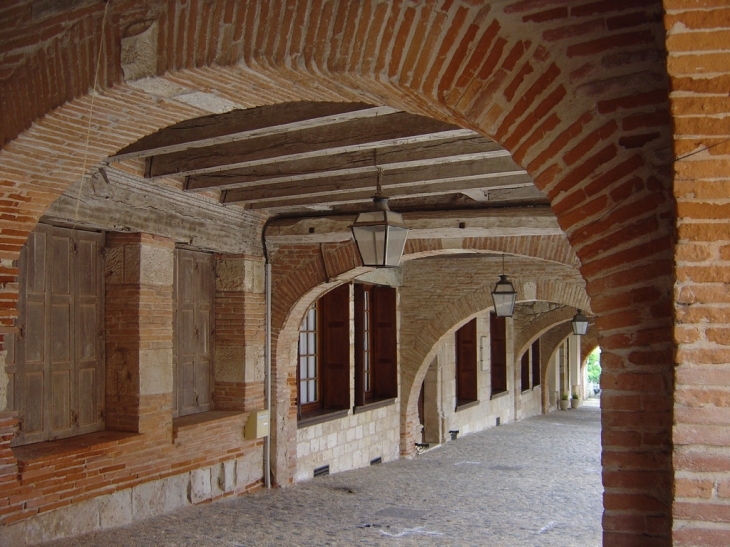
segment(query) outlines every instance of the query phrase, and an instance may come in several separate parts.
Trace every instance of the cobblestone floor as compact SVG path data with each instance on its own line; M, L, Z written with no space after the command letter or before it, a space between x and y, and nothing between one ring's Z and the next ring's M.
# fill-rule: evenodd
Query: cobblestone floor
M513 423L463 437L420 455L416 460L403 460L316 479L289 488L265 491L187 509L121 528L46 544L55 547L142 547L397 546L592 547L601 545L600 410L587 405L580 409L558 412Z

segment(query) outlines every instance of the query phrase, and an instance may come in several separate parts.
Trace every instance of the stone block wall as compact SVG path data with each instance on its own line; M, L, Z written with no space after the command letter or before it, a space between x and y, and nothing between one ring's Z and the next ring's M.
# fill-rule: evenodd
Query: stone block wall
M399 458L399 440L400 404L396 402L384 407L352 413L345 417L305 427L300 427L297 432L297 465L295 481L312 479L314 469L326 465L330 465L330 473L336 473L368 466L373 459L382 458L383 463Z

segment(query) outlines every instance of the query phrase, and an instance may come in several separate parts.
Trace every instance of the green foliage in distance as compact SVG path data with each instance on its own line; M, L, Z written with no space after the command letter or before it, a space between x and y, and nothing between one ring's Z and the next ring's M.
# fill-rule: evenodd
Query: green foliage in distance
M600 380L601 369L600 362L600 355L601 351L598 346L588 357L587 364L587 373L588 381L594 383L599 384Z

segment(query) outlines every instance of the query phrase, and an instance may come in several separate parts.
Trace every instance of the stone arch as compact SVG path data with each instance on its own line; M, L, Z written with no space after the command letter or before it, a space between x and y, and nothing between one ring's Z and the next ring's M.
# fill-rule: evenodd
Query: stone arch
M0 164L5 212L0 221L4 260L0 270L5 329L12 327L16 295L14 259L43 211L72 183L113 152L156 129L207 113L187 95L202 96L244 107L294 100L362 100L448 120L497 139L531 175L547 196L581 263L606 354L604 427L620 427L623 435L659 433L669 439L671 409L652 425L622 411L610 396L635 393L640 398L670 398L672 386L672 362L663 362L671 352L672 212L666 156L670 148L663 30L651 22L662 16L660 2L643 5L636 17L622 18L618 3L587 1L549 11L538 2L511 1L493 5L462 1L441 3L279 2L236 2L229 0L201 4L196 12L185 5L141 2L90 4L64 15L40 12L32 19L19 14L18 35L36 37L9 47L28 52L3 59L3 101ZM671 466L668 443L634 448L656 468L626 462L626 451L618 444L604 444L605 539L620 541L623 533L670 537ZM133 39L153 28L158 38L149 42L157 55L143 67L122 64L122 39ZM615 488L626 470L653 473L657 468L665 475L662 488ZM635 508L638 531L619 531L624 518L615 507L620 500ZM91 94L101 29L108 28L100 58L100 94ZM157 81L124 83L124 72L134 69L136 76L159 76ZM28 94L31 81L44 92ZM648 496L654 504L641 503Z

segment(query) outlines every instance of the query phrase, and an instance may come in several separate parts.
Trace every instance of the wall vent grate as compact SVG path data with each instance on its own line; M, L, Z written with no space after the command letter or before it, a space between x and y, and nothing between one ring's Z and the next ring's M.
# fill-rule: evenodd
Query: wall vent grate
M314 469L313 476L316 477L320 476L329 475L330 472L329 465L325 465Z
M381 458L380 456L375 458L370 461L370 465L378 465L382 463L382 456Z

